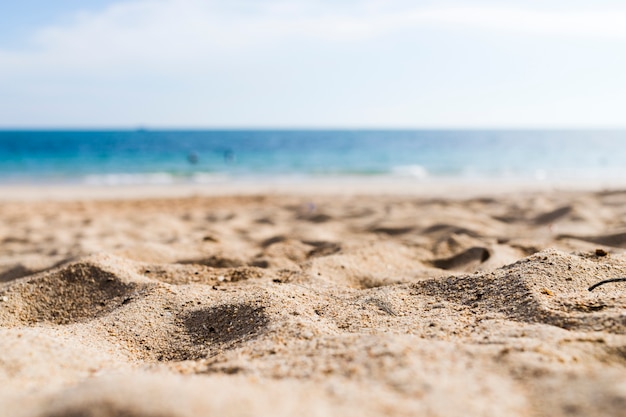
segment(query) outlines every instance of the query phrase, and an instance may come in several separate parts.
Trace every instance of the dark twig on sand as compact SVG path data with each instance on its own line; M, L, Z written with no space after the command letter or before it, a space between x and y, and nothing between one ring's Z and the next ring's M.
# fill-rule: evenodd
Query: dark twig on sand
M621 277L623 278L616 278L604 280L597 283L588 288L589 291L591 291L600 286L608 283L617 282L626 282L626 277Z

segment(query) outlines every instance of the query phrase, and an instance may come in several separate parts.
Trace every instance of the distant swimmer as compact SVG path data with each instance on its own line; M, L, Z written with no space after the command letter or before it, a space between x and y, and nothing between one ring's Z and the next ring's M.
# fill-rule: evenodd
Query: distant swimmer
M190 164L195 165L199 162L199 156L196 152L192 151L187 155L187 159Z
M235 154L233 150L226 150L223 155L224 159L224 160L227 164L234 163L235 161Z

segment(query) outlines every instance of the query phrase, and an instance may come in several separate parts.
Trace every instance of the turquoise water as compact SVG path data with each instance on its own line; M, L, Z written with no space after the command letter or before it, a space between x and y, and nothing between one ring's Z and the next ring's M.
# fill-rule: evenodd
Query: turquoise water
M542 131L406 130L230 130L174 131L131 130L125 131L0 131L0 183L85 183L89 184L202 183L232 179L300 178L338 176L386 176L409 177L422 181L439 178L547 180L604 179L626 180L626 131Z

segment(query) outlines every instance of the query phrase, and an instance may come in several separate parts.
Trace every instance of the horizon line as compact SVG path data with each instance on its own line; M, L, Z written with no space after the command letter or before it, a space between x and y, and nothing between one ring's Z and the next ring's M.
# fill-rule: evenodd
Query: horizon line
M133 131L141 132L158 131L458 131L462 130L467 131L584 131L613 131L626 130L626 125L620 126L286 126L178 126L158 126L140 125L100 126L95 125L91 126L0 126L0 132L19 131Z

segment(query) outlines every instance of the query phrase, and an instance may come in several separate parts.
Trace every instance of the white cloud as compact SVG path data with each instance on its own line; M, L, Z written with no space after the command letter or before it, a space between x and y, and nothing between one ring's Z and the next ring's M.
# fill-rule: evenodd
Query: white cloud
M546 35L626 39L626 10L602 11L549 11L529 10L510 8L451 8L435 10L411 12L407 19L416 22L423 22L448 23L499 31L516 32L537 35Z
M71 25L43 28L33 35L29 49L16 51L0 50L0 72L25 74L46 68L47 72L64 72L68 70L128 72L134 68L147 67L163 71L184 65L212 65L220 55L232 58L239 51L251 51L304 39L319 42L358 42L397 31L423 27L456 30L470 28L501 32L514 32L535 35L567 36L626 39L626 10L600 11L548 11L490 7L418 7L400 2L351 2L338 6L331 2L309 1L291 2L277 0L256 2L242 0L231 2L191 0L138 0L113 5L101 12L78 15Z

